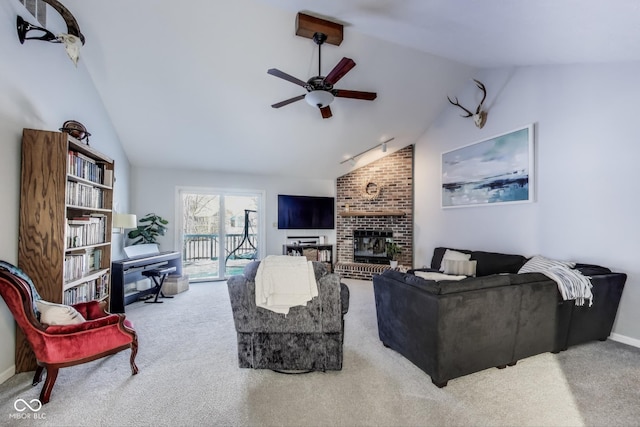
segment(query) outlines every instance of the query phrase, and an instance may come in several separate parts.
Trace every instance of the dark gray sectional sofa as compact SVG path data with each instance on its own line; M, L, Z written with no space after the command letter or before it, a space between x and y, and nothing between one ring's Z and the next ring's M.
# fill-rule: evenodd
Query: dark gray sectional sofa
M555 282L541 273L517 273L527 260L524 256L454 249L460 252L471 254L471 260L477 260L476 276L457 281L440 281L426 280L412 274L389 270L373 278L379 337L384 345L400 353L429 375L436 386L445 387L448 380L492 367L502 368L514 364L521 359L541 353L563 351L570 346L594 340L605 340L611 332L626 279L626 274L612 273L609 269L595 265L577 264L575 268L591 278L594 301L593 305L576 306L573 300L563 302ZM447 248L435 248L431 268L437 270Z

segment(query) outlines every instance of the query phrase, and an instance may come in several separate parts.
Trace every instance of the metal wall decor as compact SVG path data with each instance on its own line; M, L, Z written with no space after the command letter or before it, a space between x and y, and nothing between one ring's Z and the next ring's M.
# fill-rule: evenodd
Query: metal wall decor
M372 181L367 181L363 186L361 195L365 200L372 201L378 199L382 190L382 186Z
M85 44L85 37L81 32L77 21L69 10L56 0L42 0L53 8L61 15L65 22L67 27L67 33L55 35L50 31L45 28L34 25L24 20L21 16L17 16L17 20L16 25L19 39L21 44L26 40L37 40L46 41L54 43L63 43L66 51L71 60L77 65L80 47Z
M482 128L486 122L487 116L487 112L481 109L486 98L487 93L484 84L474 78L476 85L483 93L482 99L476 109L475 113L473 113L469 110L459 104L457 97L455 97L455 102L450 99L452 98L446 97L451 104L460 108L466 112L466 114L461 116L466 118L473 117L475 125L479 128Z

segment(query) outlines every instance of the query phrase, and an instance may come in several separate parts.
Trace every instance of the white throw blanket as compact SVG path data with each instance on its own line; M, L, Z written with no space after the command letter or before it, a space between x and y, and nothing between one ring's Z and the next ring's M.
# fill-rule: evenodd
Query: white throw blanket
M518 273L539 272L544 274L551 279L555 281L563 299L568 300L575 299L575 304L579 306L584 305L585 300L589 299L589 306L593 305L592 285L589 277L585 276L579 271L573 269L576 263L565 261L561 261L550 259L540 255L536 255L527 261L520 269Z
M255 289L256 305L278 313L288 314L289 309L294 306L305 305L314 297L319 295L312 262L301 256L270 255L262 260L257 271L255 281Z
M575 299L575 305L580 306L584 305L585 299L589 299L589 307L593 306L593 295L591 290L592 285L589 277L576 270L561 266L555 266L541 272L551 279L555 281L562 296L563 300L568 300Z

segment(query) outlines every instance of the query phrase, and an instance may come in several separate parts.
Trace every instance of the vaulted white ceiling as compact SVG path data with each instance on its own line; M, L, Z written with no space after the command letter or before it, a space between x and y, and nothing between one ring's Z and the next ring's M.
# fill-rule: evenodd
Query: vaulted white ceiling
M485 67L640 60L640 3L636 0L315 0L243 0L225 1L113 0L105 1L63 0L63 4L76 16L87 41L81 52L81 66L87 67L133 165L322 178L334 178L348 172L350 166L339 162L393 136L392 150L415 142L448 104L445 96L460 93L478 68ZM277 68L304 81L318 73L318 49L312 40L295 35L295 16L299 10L345 24L344 42L339 46L322 46L322 71L325 76L342 57L352 58L358 65L336 84L336 88L378 92L378 98L373 102L339 98L332 103L333 118L323 120L318 110L300 101L275 110L269 105L305 93L301 87L266 74L268 68Z

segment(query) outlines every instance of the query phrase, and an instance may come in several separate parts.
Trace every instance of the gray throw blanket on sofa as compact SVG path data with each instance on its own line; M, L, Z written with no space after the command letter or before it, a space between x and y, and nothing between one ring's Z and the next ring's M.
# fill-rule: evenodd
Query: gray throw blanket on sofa
M575 299L575 303L578 307L584 305L585 299L589 299L589 307L593 306L593 295L591 290L592 285L589 277L583 275L580 271L562 266L554 266L545 271L540 271L558 284L558 289L564 300L568 300Z
M583 275L580 271L573 269L576 263L554 260L538 255L533 257L522 266L518 273L535 272L542 273L557 283L558 289L564 301L575 299L576 306L583 306L586 299L589 299L589 307L593 306L592 284L589 277Z

